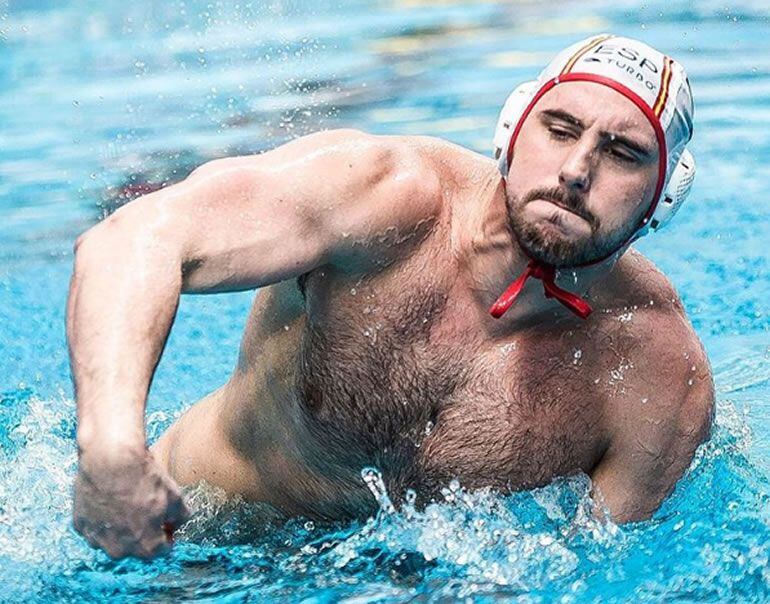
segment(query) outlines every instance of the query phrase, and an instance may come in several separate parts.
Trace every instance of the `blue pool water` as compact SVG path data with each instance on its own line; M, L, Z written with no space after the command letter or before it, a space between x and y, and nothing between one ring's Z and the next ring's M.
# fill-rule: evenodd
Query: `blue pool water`
M554 11L534 3L455 0L221 2L192 0L119 2L115 1L0 2L0 586L0 601L90 601L109 597L122 602L187 600L222 601L391 602L514 599L527 602L638 601L767 601L770 597L770 210L766 193L770 175L770 12L765 1L567 2ZM692 146L700 167L691 198L669 229L637 245L671 277L711 358L719 398L713 438L700 449L687 475L651 521L620 527L592 520L585 477L562 480L540 490L503 496L446 485L445 500L418 511L407 505L395 511L370 475L382 512L367 522L320 526L298 519L285 522L266 509L231 501L202 484L185 494L195 513L171 556L149 564L131 560L116 563L87 547L70 528L70 490L75 469L74 412L65 345L63 315L74 237L110 210L143 191L183 178L192 167L210 158L261 150L321 128L351 126L374 132L436 135L487 153L498 108L515 82L531 77L556 50L588 34L606 30L640 37L679 58L689 70L696 100L696 134ZM149 432L155 438L184 407L222 383L230 372L253 293L185 298L149 398Z

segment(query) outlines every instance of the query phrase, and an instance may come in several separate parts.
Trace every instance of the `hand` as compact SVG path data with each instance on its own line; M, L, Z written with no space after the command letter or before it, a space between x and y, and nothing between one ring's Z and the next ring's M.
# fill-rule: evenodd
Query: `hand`
M129 556L149 559L168 550L173 542L173 531L189 517L178 487L147 450L121 451L119 459L100 457L96 454L83 452L80 457L79 469L74 488L73 524L76 530L93 546L102 548L113 560Z

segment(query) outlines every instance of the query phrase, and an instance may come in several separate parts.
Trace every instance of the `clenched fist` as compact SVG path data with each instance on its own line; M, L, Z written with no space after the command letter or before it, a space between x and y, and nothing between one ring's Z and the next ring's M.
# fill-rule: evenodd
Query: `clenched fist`
M188 518L188 512L182 500L179 488L146 450L123 451L118 455L102 456L92 453L81 453L78 474L75 481L73 519L74 527L91 545L101 548L114 559L132 556L149 559L169 549L172 542L173 530Z

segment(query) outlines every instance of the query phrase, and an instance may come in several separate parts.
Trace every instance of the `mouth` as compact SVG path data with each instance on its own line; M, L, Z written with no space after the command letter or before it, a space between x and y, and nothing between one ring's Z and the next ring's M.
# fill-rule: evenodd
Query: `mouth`
M583 216L580 209L575 209L573 204L569 204L574 207L568 207L568 204L548 196L543 196L531 200L525 207L524 211L527 221L533 228L544 229L559 239L581 240L591 236L594 230L591 219Z
M588 221L587 217L581 213L567 206L560 201L550 198L542 198L542 200L547 202L555 206L564 211L574 215L584 220Z

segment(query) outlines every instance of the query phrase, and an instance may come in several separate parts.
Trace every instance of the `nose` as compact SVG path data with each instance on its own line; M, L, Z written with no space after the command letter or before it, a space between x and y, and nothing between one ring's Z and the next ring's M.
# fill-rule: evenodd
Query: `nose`
M565 159L561 167L559 174L559 182L566 188L571 190L586 193L590 187L591 179L591 167L593 150L587 145L576 144L570 150L569 154Z

